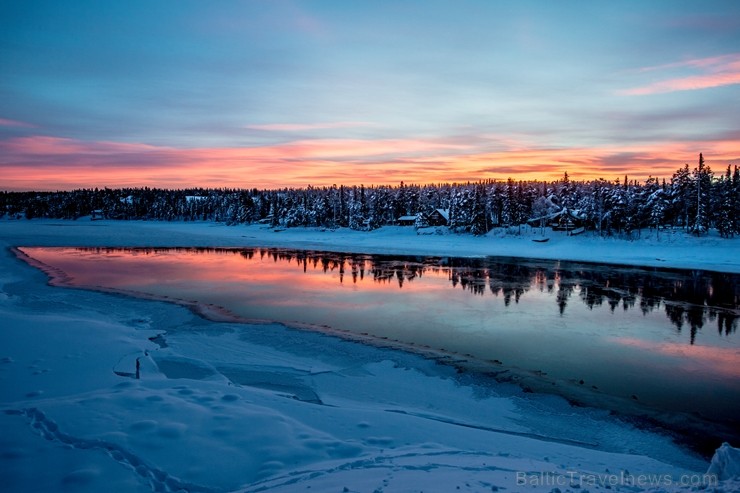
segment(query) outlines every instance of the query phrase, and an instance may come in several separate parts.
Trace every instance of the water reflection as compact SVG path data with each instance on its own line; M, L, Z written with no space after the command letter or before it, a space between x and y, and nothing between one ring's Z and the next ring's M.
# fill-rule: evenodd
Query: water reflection
M221 307L243 319L261 319L330 330L344 335L460 361L498 379L506 378L537 391L561 393L576 401L621 410L636 406L663 414L655 419L679 420L682 426L703 430L705 420L723 425L722 440L732 440L740 436L740 341L736 335L740 304L740 275L701 271L687 271L527 259L391 256L265 248L222 249L204 248L139 248L135 249L23 248L29 256L49 266L60 284L97 289L107 289L210 307Z
M610 311L638 309L645 315L662 308L677 332L689 328L689 343L694 345L699 329L714 323L719 333L727 336L736 333L740 311L740 275L696 270L692 271L616 266L600 266L584 263L496 258L471 258L375 255L267 248L228 249L208 248L167 249L147 248L129 249L81 248L77 250L109 255L124 252L135 252L147 255L185 251L206 254L238 255L247 260L258 258L293 264L305 273L310 269L337 274L338 283L361 283L368 279L383 285L402 287L427 273L446 276L452 286L478 296L491 295L502 298L506 307L520 302L521 297L532 290L554 294L558 312L562 316L573 298L579 299L590 309L607 305Z

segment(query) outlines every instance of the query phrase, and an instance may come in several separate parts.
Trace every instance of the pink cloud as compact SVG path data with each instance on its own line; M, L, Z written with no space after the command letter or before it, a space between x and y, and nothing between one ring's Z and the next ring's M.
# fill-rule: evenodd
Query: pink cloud
M680 68L704 68L719 67L730 64L736 63L740 58L740 54L730 54L728 55L722 55L714 57L710 57L686 60L682 61L648 67L644 67L637 70L640 72L646 72L657 71Z
M697 59L651 67L642 68L639 72L659 72L680 69L690 69L701 72L697 74L687 75L662 80L646 85L621 91L620 94L635 96L656 94L692 90L697 90L730 85L740 84L740 53L722 56Z
M54 156L65 156L72 155L76 156L95 155L125 154L166 150L167 148L135 143L109 142L105 141L91 142L79 141L74 139L43 136L29 136L11 139L0 143L0 149L8 153L20 155L45 157Z
M701 150L708 162L716 171L740 158L740 145L734 135L712 141L667 142L628 146L548 148L525 147L521 142L510 141L510 148L491 137L497 151L482 150L477 140L466 145L463 139L385 139L381 140L339 139L299 140L277 145L253 147L175 148L136 143L106 142L90 142L44 136L29 136L0 141L0 168L5 189L30 189L41 190L104 186L143 186L180 188L193 186L266 188L361 184L430 183L486 179L505 180L509 178L547 180L559 179L566 170L573 179L586 180L600 177L612 180L627 173L631 179L644 180L648 175L668 178L686 162L693 163Z
M665 93L680 91L697 90L736 84L740 84L740 70L735 73L723 73L699 76L688 77L657 82L649 85L624 91L623 94L628 95L645 95Z
M655 342L631 338L614 338L615 343L647 351L678 358L690 366L710 370L713 374L720 373L730 377L740 377L740 351L734 348L691 345L684 342L680 343L674 342Z
M15 120L10 119L0 118L0 126L10 127L29 128L36 128L36 126L32 124Z

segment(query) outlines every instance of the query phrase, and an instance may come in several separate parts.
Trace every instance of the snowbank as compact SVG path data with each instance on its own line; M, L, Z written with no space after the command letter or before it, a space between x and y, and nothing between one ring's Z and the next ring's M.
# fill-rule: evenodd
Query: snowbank
M205 321L181 306L84 291L49 287L41 272L15 258L7 247L24 245L197 246L277 245L326 249L462 255L496 254L529 240L508 238L489 252L499 239L446 236L428 244L409 230L393 228L374 233L269 230L199 224L25 221L0 223L0 414L0 463L4 491L306 491L553 491L557 490L682 491L714 481L703 475L709 464L664 437L623 423L598 410L574 408L557 397L526 394L514 387L475 380L420 357L275 325L248 325ZM733 481L718 484L716 491L733 491ZM717 475L734 470L718 461ZM713 255L728 251L719 240ZM678 263L679 247L670 255ZM137 360L141 379L135 379Z
M569 236L564 232L546 231L543 237L539 228L523 227L521 236L515 228L510 235L497 229L482 237L452 234L417 235L413 227L388 226L367 233L347 229L327 230L312 228L293 228L277 230L261 225L235 226L206 222L89 221L81 219L77 221L51 220L0 220L0 237L14 237L19 245L32 246L201 246L205 247L230 246L288 247L332 251L443 256L502 256L595 262L641 266L711 270L725 272L740 273L740 259L736 253L740 245L740 238L724 239L714 234L698 238L680 231L643 232L639 239L603 238L586 233L578 236ZM531 240L549 238L545 244Z
M740 449L733 448L728 443L724 443L716 452L712 458L708 472L708 474L716 475L721 480L729 480L733 479L740 480Z

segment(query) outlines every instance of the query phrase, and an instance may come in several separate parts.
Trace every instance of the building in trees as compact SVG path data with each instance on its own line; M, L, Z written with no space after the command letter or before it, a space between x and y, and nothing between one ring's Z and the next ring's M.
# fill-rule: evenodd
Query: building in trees
M427 223L428 221L429 226L445 226L449 225L450 215L449 209L442 209L438 208L431 212L428 216Z

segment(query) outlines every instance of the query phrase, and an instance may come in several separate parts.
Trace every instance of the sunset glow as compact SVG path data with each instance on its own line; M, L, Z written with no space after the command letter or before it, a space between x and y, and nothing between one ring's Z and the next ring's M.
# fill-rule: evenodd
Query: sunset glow
M483 180L555 180L567 172L573 179L666 178L687 162L692 168L700 151L715 172L740 162L740 136L736 111L740 88L740 4L729 2L679 2L669 11L658 4L629 2L612 5L585 2L545 5L539 2L377 2L362 5L332 2L244 2L215 7L203 3L162 1L156 4L133 2L122 5L45 2L3 6L0 17L3 77L0 83L0 190L61 190L88 187L209 187L270 188L338 185L459 182Z
M733 378L740 377L740 369L737 364L740 355L737 350L731 347L693 346L688 347L684 342L652 342L626 337L614 338L614 342L626 346L686 361L688 368L693 368L698 364L710 370L712 374Z

